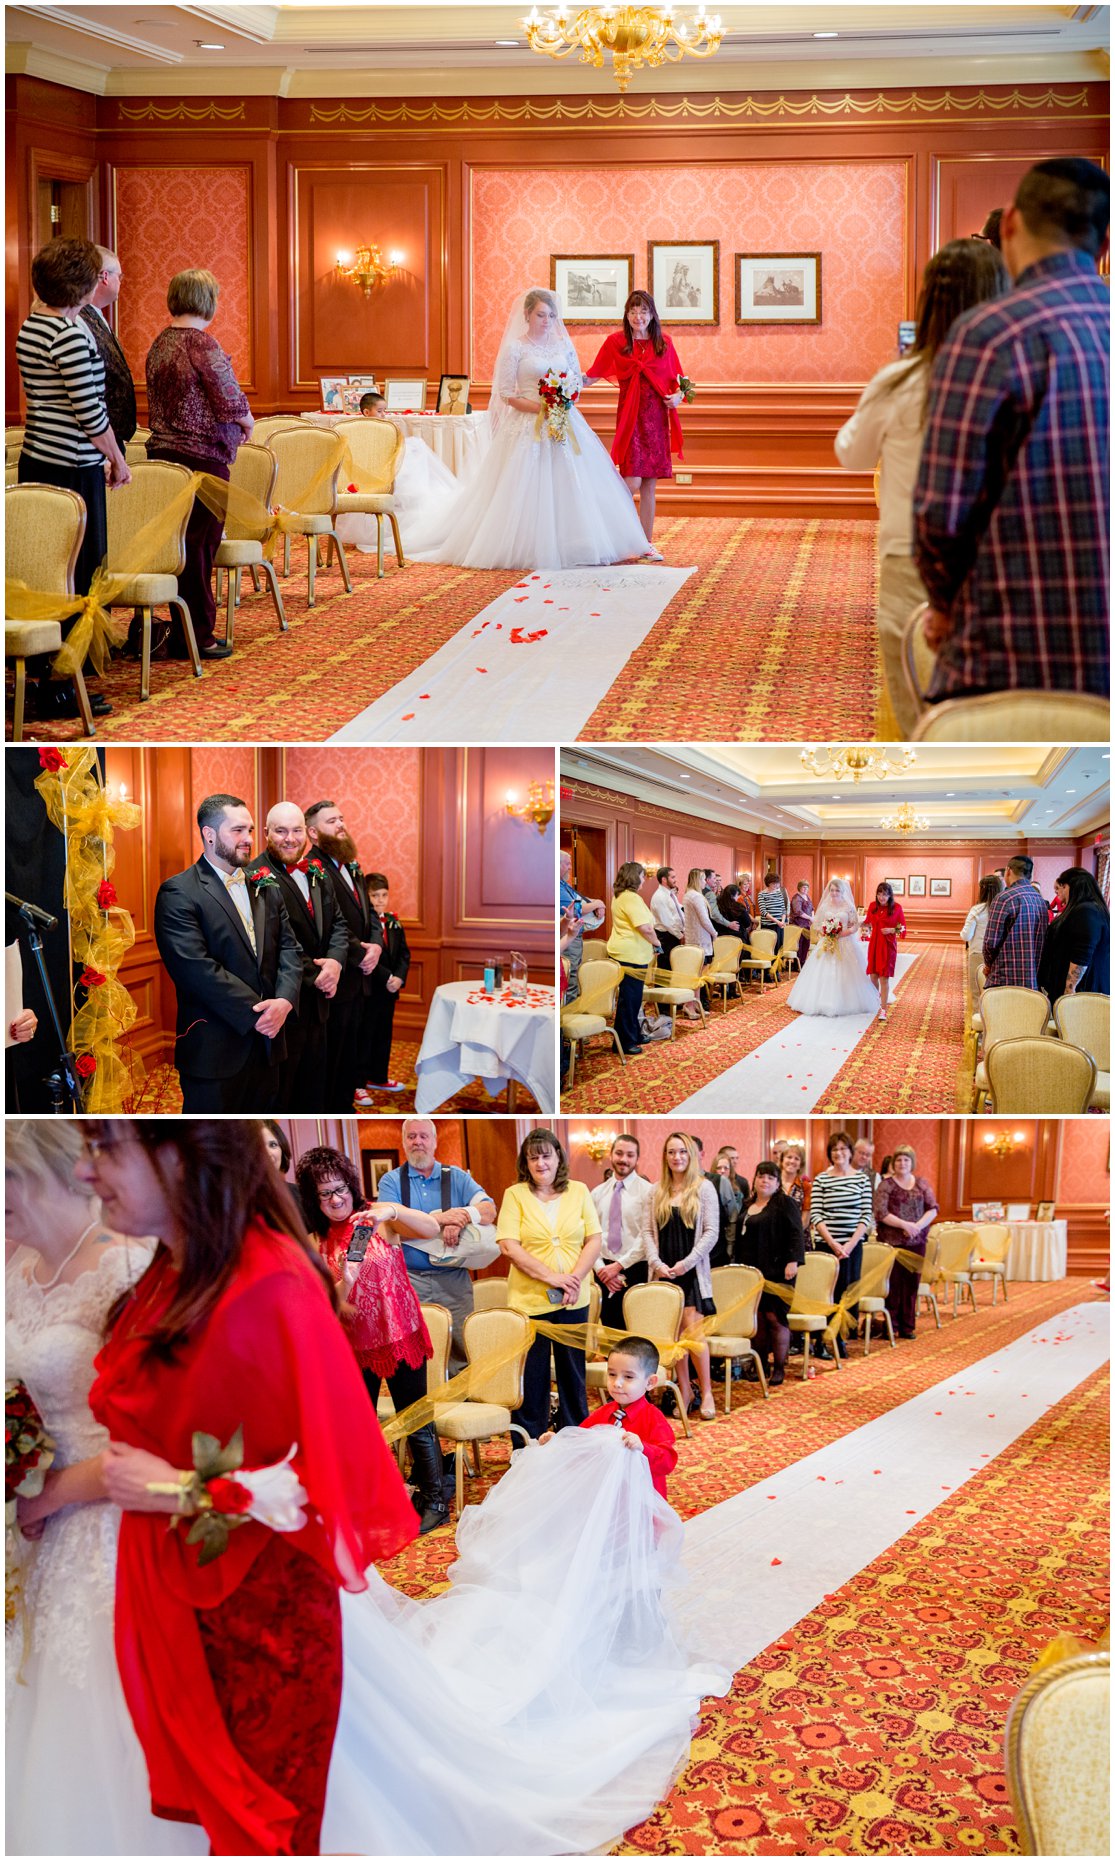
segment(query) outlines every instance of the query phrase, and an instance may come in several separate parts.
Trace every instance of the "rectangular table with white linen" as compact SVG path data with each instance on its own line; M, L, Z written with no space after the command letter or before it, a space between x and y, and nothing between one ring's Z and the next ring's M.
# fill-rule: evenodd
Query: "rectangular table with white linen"
M544 1113L556 1110L555 990L529 985L525 1000L515 999L508 990L486 992L481 982L443 983L435 990L417 1061L416 1112L427 1116L473 1080L479 1080L493 1098L515 1083L527 1087Z

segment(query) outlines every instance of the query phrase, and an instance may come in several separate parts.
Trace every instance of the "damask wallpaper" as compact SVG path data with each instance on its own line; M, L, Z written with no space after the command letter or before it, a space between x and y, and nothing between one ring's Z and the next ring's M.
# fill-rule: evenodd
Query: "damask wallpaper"
M417 918L419 903L419 867L422 833L421 750L407 747L332 750L328 747L300 746L287 749L285 763L289 798L303 807L319 799L333 799L340 805L365 869L384 871L389 881L392 909L405 920Z
M145 357L154 339L167 322L166 291L171 277L183 269L206 268L217 276L221 292L211 332L228 354L242 383L252 375L250 332L250 272L251 224L248 168L244 167L119 167L115 171L115 244L124 277L118 304L118 335L137 381L143 381Z

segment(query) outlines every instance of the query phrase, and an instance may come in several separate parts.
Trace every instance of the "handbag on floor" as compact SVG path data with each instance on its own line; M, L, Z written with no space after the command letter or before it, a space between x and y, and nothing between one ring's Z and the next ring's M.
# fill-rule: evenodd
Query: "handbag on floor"
M670 1038L671 1024L669 1017L663 1014L656 1014L653 1018L643 1010L640 1015L639 1024L641 1041L652 1042Z

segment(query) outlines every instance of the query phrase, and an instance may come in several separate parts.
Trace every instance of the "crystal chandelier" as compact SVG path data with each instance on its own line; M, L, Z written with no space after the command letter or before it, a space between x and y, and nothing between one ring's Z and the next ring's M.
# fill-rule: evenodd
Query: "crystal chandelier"
M383 284L399 266L400 260L399 254L393 252L385 259L379 246L374 244L362 244L357 247L354 255L344 251L336 253L336 270L339 276L354 282L362 289L365 298L369 298L374 290Z
M709 15L703 2L696 6L692 22L674 19L678 9L668 0L663 6L617 5L572 8L564 3L540 13L536 5L522 24L530 49L559 60L579 51L580 61L602 69L608 52L619 91L626 92L631 73L646 65L654 69L668 62L679 62L687 55L706 59L718 50L723 36L719 15Z
M888 745L829 745L820 750L815 746L806 744L801 751L800 759L803 772L825 779L859 781L867 776L882 780L892 778L909 770L917 760L917 751L909 745L893 752Z
M911 803L902 803L894 813L882 818L881 825L884 830L905 834L923 831L931 825L928 818L917 815Z

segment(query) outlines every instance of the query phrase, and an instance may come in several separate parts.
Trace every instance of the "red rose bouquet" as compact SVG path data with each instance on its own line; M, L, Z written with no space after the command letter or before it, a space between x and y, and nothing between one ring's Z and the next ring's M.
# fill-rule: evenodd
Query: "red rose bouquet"
M539 414L536 431L540 437L543 432L551 439L564 444L570 436L570 415L579 395L579 390L567 388L567 375L565 371L557 372L551 370L539 379L538 388L543 404Z
M5 1406L6 1418L6 1507L13 1507L17 1496L34 1497L42 1492L46 1474L54 1458L54 1444L26 1387L20 1381L6 1384Z

